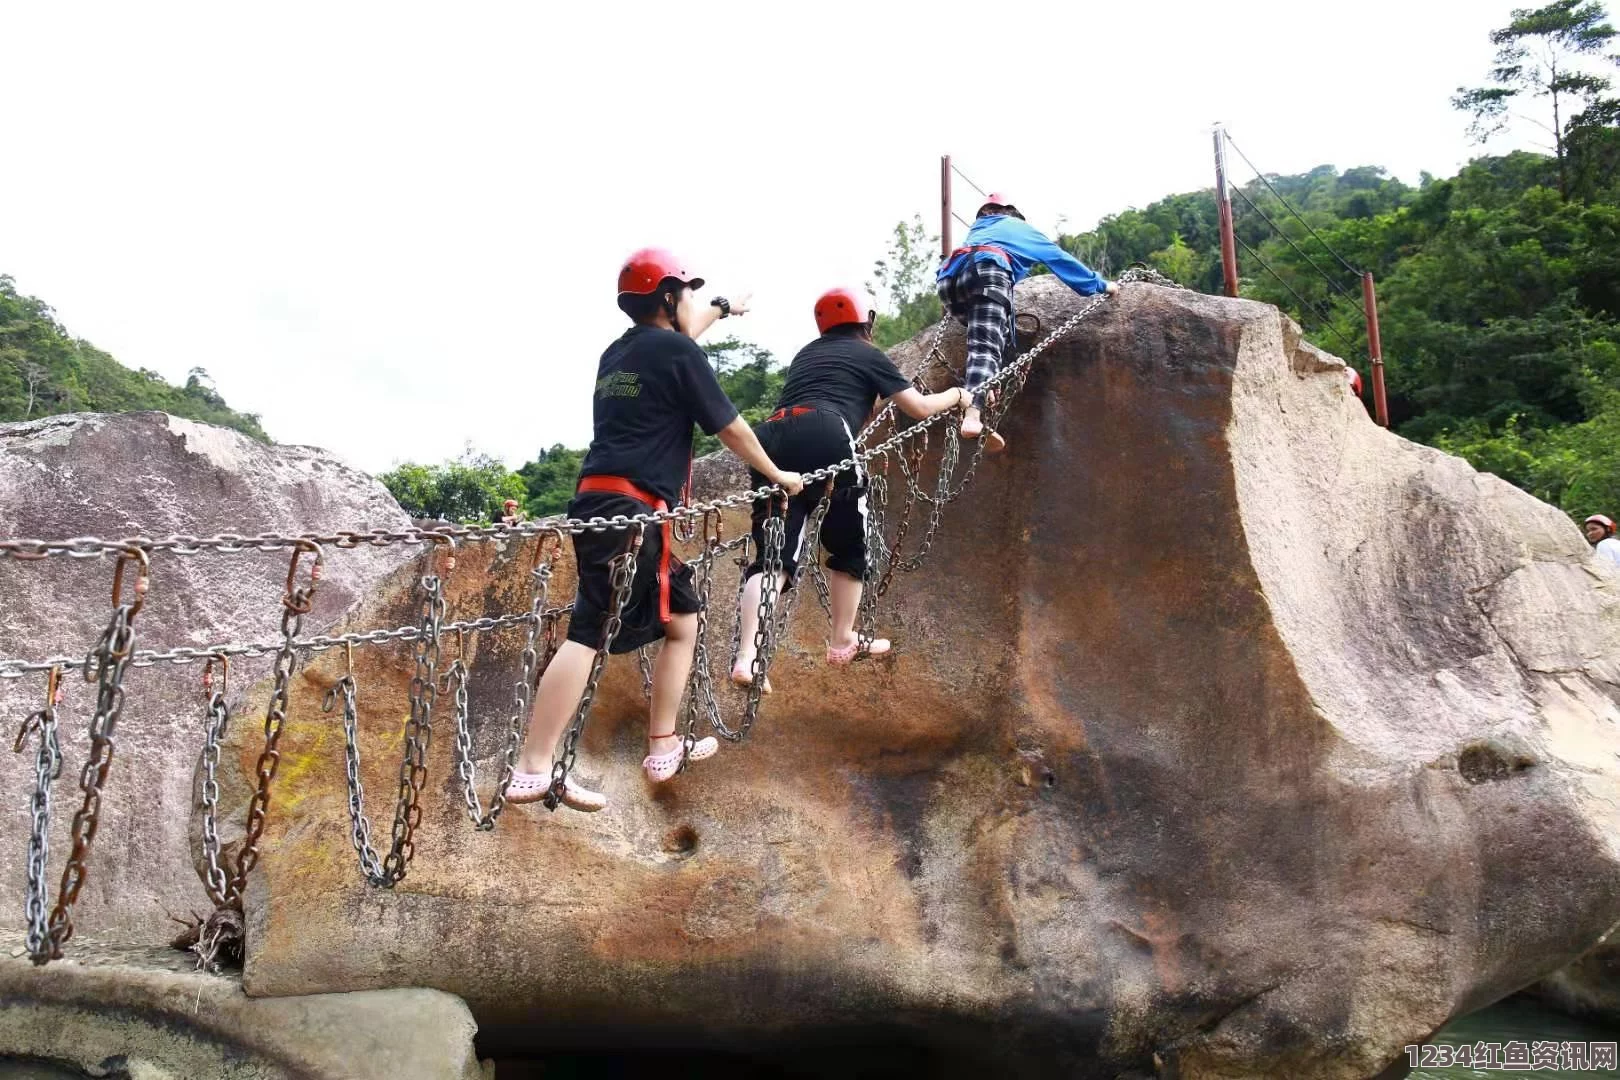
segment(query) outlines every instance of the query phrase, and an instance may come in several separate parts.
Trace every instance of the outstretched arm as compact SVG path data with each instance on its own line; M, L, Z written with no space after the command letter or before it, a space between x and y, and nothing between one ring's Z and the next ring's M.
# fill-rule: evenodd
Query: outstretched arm
M720 309L710 304L704 306L691 321L693 325L683 328L686 335L695 341L722 317ZM738 299L729 301L731 315L741 315L747 312L752 294L743 294Z
M1055 242L1032 227L1028 227L1030 235L1027 240L1033 260L1044 264L1062 281L1081 296L1088 296L1104 292L1117 292L1117 284L1109 282L1072 255Z

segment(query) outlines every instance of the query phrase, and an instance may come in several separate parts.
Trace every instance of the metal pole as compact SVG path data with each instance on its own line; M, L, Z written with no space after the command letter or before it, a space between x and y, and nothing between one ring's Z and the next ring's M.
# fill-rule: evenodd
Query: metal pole
M1230 297L1239 296L1238 271L1232 209L1227 181L1225 157L1225 130L1217 124L1213 134L1216 172L1216 197L1219 221L1222 261L1223 282L1225 294Z
M941 157L941 259L948 259L952 248L951 158L948 154Z
M1373 387L1376 419L1381 426L1388 427L1389 421L1380 333L1377 312L1377 301L1373 274L1369 271L1364 271L1362 276L1363 294L1369 350L1372 368L1371 374Z

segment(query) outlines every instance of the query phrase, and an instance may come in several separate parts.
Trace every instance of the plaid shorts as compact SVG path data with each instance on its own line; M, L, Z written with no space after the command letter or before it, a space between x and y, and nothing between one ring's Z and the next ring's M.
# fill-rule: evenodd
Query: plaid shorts
M946 309L967 327L967 358L964 383L979 407L984 405L982 387L1000 368L1006 350L1014 339L1013 283L1010 271L992 259L965 262L955 273L938 281L938 294Z

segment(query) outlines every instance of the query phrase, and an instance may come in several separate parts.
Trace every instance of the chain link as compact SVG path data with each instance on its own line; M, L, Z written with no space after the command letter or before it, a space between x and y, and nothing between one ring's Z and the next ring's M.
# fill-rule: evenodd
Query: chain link
M769 485L702 503L684 505L664 511L583 519L549 518L509 525L456 526L289 535L270 533L247 536L226 533L206 537L178 534L159 539L137 536L116 540L82 536L63 540L16 539L0 540L0 559L36 560L57 556L93 558L138 548L146 552L191 555L207 552L279 551L305 544L346 549L432 542L498 542L558 531L574 535L660 526L666 521L686 524L701 519L705 513L740 508L760 499L785 494L779 486ZM923 432L952 415L949 410L899 430L879 445L863 447L879 424L894 412L887 406L856 442L862 449L855 455L803 475L805 484L831 478L923 436ZM1106 294L1100 294L1058 328L984 384L987 391L1022 382L1032 361L1105 302ZM1118 278L1121 283L1141 281L1180 288L1147 268L1132 268ZM937 352L942 323L929 356Z
M279 741L285 722L290 696L290 682L296 666L297 656L294 645L304 614L311 610L322 567L322 552L312 544L295 547L289 568L282 615L283 643L275 658L273 688L264 723L264 746L255 767L257 782L249 807L243 842L237 852L236 864L222 899L216 901L216 907L241 911L246 880L259 859L259 845L268 815L272 785L280 760ZM295 585L295 580L302 555L307 551L314 555L308 586ZM210 962L213 956L205 956L205 962Z
M653 694L654 664L650 644L637 648L636 653L639 671L641 676L644 701L650 705Z
M436 698L440 645L445 607L442 578L430 570L422 576L421 633L415 641L415 671L410 686L410 705L398 778L398 792L390 850L385 858L381 886L390 888L403 879L414 852L414 834L421 821L420 793L427 776L426 760L432 733L432 714ZM453 567L453 555L446 566Z
M553 763L552 780L544 801L548 809L555 810L561 801L567 779L577 758L578 743L584 729L611 646L621 629L623 616L635 577L638 558L645 538L645 525L637 525L632 531L625 551L613 560L610 579L614 593L613 606L604 626L601 642L592 663L586 685L564 737L563 751Z
M217 827L217 807L219 798L218 769L221 745L227 733L230 716L226 697L227 689L223 683L216 689L212 684L212 664L206 669L204 680L207 697L205 738L200 757L203 779L200 802L205 866L204 887L210 899L218 909L229 905L229 878L220 861L220 842Z
M351 668L324 694L322 712L331 713L341 698L345 743L345 765L352 844L357 854L363 876L372 885L381 887L387 884L382 861L373 844L373 829L365 811L365 795L360 769L357 696L357 685Z
M539 538L531 575L531 606L529 628L521 661L520 672L513 689L513 707L501 769L487 814L478 795L473 741L470 727L466 685L466 668L459 657L456 663L460 671L459 679L454 678L457 667L452 668L457 733L455 747L456 768L461 781L467 812L477 831L488 831L493 829L506 804L506 793L516 769L528 728L531 711L531 697L536 680L555 653L557 615L547 609L550 582L556 560L562 549L562 533L556 533L556 547L548 552L545 534ZM539 654L543 635L545 646L544 660Z
M116 734L124 700L123 680L128 667L134 640L133 620L143 601L147 578L147 554L137 549L120 554L114 573L115 582L121 581L122 571L129 561L139 562L140 572L136 601L115 604L111 619L85 661L87 680L97 684L97 699L89 728L90 752L79 776L83 800L71 823L72 845L64 869L57 901L49 916L46 937L41 953L51 959L61 958L63 946L73 934L71 913L87 874L86 866L99 825L102 789L109 774L114 753ZM36 954L35 963L43 962Z
M14 744L14 752L22 753L31 734L39 734L35 762L35 784L30 803L31 829L27 860L27 884L25 902L25 917L27 928L27 951L34 965L44 964L52 958L47 923L49 832L51 813L51 785L60 774L63 762L59 743L56 711L61 699L60 670L53 670L48 681L45 707L25 719Z

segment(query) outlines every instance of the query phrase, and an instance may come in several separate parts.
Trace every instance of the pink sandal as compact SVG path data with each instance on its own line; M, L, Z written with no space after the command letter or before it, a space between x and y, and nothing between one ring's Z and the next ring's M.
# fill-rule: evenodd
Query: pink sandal
M551 786L551 777L549 773L529 773L514 771L506 796L506 803L521 805L543 801ZM605 808L608 801L605 795L579 786L570 777L565 779L562 800L563 804L582 812L596 812Z
M669 752L661 755L648 754L644 759L642 766L649 780L655 783L667 781L679 771L682 763L684 744ZM695 741L686 757L690 761L700 761L714 756L718 750L718 741L712 736Z
M828 664L835 666L845 666L853 662L861 652L861 646L858 638L857 641L846 647L836 648L829 645L826 656ZM887 655L892 649L892 644L888 639L874 638L865 654L872 657Z

